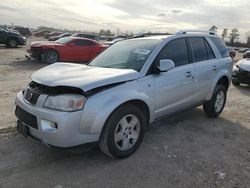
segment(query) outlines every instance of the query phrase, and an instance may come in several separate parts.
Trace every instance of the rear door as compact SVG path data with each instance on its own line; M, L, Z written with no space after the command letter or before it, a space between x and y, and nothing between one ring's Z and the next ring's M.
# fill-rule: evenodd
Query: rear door
M205 38L203 37L189 37L188 39L191 51L192 57L192 61L194 66L195 72L195 80L196 84L194 88L194 94L196 98L197 103L200 102L204 101L208 94L212 85L213 79L217 71L216 66L214 63L215 61L215 56L209 44Z
M195 86L194 77L195 73L194 72L194 68L193 64L190 64L190 55L189 57L187 42L185 38L177 39L168 42L166 45L161 51L157 57L154 63L158 63L162 59L169 59L173 60L175 64L175 68L169 71L158 74L153 74L152 76L154 80L155 84L155 117L159 118L164 115L173 113L183 109L189 106L194 105L195 101L193 95L193 89Z

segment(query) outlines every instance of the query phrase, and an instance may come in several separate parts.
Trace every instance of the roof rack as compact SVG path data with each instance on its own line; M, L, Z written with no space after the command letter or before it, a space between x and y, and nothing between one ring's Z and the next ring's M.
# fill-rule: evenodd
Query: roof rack
M190 34L197 33L203 33L212 35L216 35L216 33L211 31L199 30L181 30L177 32L176 31L176 35L185 34L192 33Z

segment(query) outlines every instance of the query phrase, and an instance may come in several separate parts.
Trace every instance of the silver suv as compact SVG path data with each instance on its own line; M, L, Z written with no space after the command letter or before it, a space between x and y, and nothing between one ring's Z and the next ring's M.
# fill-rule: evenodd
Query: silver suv
M221 113L224 107L228 88L231 81L232 65L232 60L224 43L219 37L212 33L199 31L182 31L172 35L148 37L121 41L111 46L98 56L88 65L83 65L67 63L55 63L35 72L31 77L32 81L25 89L17 94L16 103L17 128L25 137L30 136L52 146L67 148L88 143L98 143L102 151L109 156L117 158L124 158L136 151L143 139L145 130L149 124L160 119L197 106L202 105L205 113L208 117L215 118Z

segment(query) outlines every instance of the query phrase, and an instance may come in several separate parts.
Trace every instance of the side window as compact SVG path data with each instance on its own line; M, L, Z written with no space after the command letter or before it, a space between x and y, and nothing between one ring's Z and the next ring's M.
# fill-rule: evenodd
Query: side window
M86 40L77 40L73 43L75 43L75 45L80 46L93 46L96 44L94 42Z
M228 49L225 44L222 40L223 39L212 37L210 37L210 38L214 44L216 46L222 57L229 57L229 53Z
M211 48L211 47L205 39L204 39L207 51L207 55L208 59L214 59L215 57L215 56Z
M164 47L163 48L159 54L157 58L157 60L166 59L170 59L174 62L176 67L184 65L189 64L189 59L187 46L186 39L182 38L183 39L178 39L171 41Z
M201 37L191 37L193 38L189 38L191 48L193 57L193 61L196 62L203 61L208 59L206 45L205 47L205 42L203 38Z

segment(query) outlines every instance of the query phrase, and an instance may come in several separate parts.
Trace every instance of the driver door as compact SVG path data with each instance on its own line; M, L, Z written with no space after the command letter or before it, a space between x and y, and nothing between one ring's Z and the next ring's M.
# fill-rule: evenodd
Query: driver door
M154 74L153 76L155 88L155 118L157 119L165 115L177 112L194 104L195 102L193 93L195 86L194 76L195 76L193 64L190 64L190 59L188 51L187 42L185 38L177 39L168 42L167 44L161 51L158 55L155 61L156 64L162 59L171 59L175 64L175 68L166 72L162 72L158 74Z

